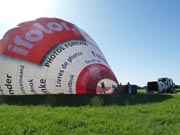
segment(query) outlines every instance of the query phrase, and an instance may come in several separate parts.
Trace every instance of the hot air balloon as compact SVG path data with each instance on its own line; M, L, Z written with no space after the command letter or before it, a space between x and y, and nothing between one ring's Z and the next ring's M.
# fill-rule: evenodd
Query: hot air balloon
M3 37L0 41L0 95L21 95L44 94L62 94L60 93L69 94L101 94L102 90L102 81L103 83L103 89L105 94L112 93L113 87L111 86L117 86L118 82L103 54L93 39L84 31L82 29L71 23L57 18L38 18L38 19L18 24L16 27L11 29L5 33Z

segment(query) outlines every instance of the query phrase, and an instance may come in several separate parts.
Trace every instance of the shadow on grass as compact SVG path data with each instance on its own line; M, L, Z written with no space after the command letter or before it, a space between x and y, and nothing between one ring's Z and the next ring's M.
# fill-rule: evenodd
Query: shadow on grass
M87 105L94 106L98 106L117 105L122 105L120 106L129 105L144 104L149 103L153 103L160 102L164 101L173 97L172 95L162 94L157 94L149 95L142 93L136 93L138 94L128 95L36 95L16 96L0 96L0 104L20 105L42 105L61 106L83 106Z

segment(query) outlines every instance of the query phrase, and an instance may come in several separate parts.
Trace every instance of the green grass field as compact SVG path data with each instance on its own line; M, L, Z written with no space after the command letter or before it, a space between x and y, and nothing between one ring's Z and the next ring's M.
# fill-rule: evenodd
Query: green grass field
M110 95L104 96L89 95L85 96L72 96L63 95L59 96L44 98L40 97L41 103L40 101L36 102L39 99L35 98L30 100L29 98L23 99L22 97L18 98L6 97L8 98L0 97L0 135L180 135L180 91L175 94L165 94L149 95L145 95L143 91L139 89L138 94L134 95L123 95L119 96L115 95L111 96ZM25 100L22 102L19 100Z

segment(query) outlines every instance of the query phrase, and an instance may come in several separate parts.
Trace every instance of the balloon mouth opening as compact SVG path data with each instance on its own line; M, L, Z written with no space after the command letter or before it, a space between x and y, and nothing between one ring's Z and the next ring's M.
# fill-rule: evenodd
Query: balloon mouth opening
M101 80L97 83L96 90L96 94L112 94L114 90L115 87L117 87L117 83L114 81L110 79L106 78L105 78Z
M102 82L104 82L104 94L112 93L113 89L112 85L113 86L117 86L118 82L115 76L111 70L107 67L105 65L99 64L91 64L83 69L80 74L77 80L76 89L76 93L79 94L101 94L102 88Z

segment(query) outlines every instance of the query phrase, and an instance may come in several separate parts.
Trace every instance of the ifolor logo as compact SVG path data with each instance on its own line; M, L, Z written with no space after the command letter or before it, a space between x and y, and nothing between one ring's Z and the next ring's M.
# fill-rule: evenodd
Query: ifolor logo
M72 24L62 20L54 18L52 19L46 19L42 18L34 21L28 22L23 23L18 25L20 27L17 27L7 32L3 38L2 41L3 46L5 46L4 48L0 48L3 54L15 57L29 61L36 63L40 63L44 56L52 47L61 42L71 39L83 39L83 37L76 27ZM32 55L31 51L37 51L38 56ZM8 33L13 33L12 32L17 34L10 34Z

